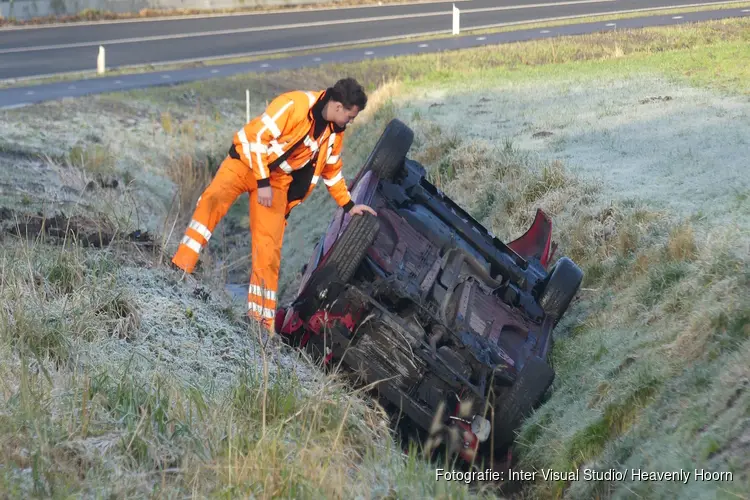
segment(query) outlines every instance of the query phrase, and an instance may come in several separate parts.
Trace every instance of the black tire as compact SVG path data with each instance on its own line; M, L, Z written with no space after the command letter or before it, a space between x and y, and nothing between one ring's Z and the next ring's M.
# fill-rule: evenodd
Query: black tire
M550 272L545 285L539 297L539 303L545 313L555 318L555 322L562 318L579 289L583 279L583 272L572 260L566 257L561 257Z
M493 428L494 432L494 449L499 449L511 443L515 437L515 433L525 418L538 406L554 379L555 373L545 361L538 357L531 357L526 362L513 385L496 404Z
M371 171L381 180L392 180L394 177L403 166L407 154L413 142L414 134L412 130L405 124L397 119L393 119L388 123L375 146L365 162L362 170L362 174Z
M312 274L308 287L311 293L319 298L322 292L328 289L331 283L346 284L353 276L379 232L379 222L375 216L365 213L366 214L352 216L351 220L341 236L336 240L323 266Z

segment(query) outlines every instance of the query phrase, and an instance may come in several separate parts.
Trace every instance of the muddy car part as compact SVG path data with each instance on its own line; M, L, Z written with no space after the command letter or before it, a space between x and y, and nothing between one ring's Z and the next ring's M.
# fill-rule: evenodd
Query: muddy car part
M425 167L406 157L414 133L396 119L388 125L350 188L353 200L374 207L379 217L349 215L338 209L307 264L297 294L288 306L279 309L278 331L304 348L311 347L327 361L346 367L363 384L372 385L380 399L425 431L431 428L438 407L455 408L454 414L444 415L443 425L460 425L464 435L474 436L465 443L467 455L481 449L506 447L523 419L539 404L555 377L547 361L554 326L565 313L580 286L582 274L574 261L562 256L551 266L554 249L551 239L552 221L539 209L532 224L522 236L506 245L426 179ZM482 444L468 422L491 422L490 437ZM458 416L458 399L472 414Z

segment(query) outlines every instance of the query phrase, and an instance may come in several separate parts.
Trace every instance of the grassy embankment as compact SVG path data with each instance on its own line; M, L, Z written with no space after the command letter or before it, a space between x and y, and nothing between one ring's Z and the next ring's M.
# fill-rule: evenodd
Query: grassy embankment
M748 122L748 105L736 95L748 95L748 22L738 20L683 27L635 31L505 46L495 50L424 56L225 80L49 104L3 113L3 205L30 212L46 205L101 214L124 231L137 226L169 236L167 249L173 249L190 208L244 113L244 88L253 88L256 112L275 92L299 86L320 87L347 72L380 89L348 140L347 171L352 175L391 116L403 118L418 131L413 154L429 168L432 179L504 239L519 235L539 205L553 215L560 251L581 263L588 276L581 296L559 329L553 360L558 376L550 401L525 424L518 442L524 468L567 470L579 467L733 471L733 483L534 483L525 493L541 498L566 492L574 498L608 495L741 497L748 489L748 370L750 307L748 300L748 180L738 151ZM265 487L264 494L337 496L365 484L364 495L430 496L465 491L457 485L435 484L428 468L412 458L404 462L387 438L382 418L337 379L324 377L289 353L265 363L255 340L234 319L242 312L216 293L205 302L148 254L9 242L3 243L1 333L3 394L0 431L4 462L2 489L58 495L83 491L126 493L235 493ZM293 214L285 248L283 282L287 291L333 209L322 188L311 201ZM206 262L211 284L246 274L246 201L223 222Z

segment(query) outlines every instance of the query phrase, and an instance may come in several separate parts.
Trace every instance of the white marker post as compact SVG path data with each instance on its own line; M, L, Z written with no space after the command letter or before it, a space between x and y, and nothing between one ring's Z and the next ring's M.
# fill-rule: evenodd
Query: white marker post
M250 98L249 89L246 89L246 123L249 123L250 119Z
M99 51L97 59L97 73L100 74L104 74L106 70L105 59L105 50L103 46L99 46Z
M452 31L453 35L458 35L460 30L460 12L458 8L453 3L453 20Z

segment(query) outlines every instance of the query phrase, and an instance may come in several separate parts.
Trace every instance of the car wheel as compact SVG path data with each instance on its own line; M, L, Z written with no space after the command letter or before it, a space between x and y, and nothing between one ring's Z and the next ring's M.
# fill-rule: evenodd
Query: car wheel
M516 431L522 422L542 400L544 395L553 382L555 374L551 367L539 357L531 357L526 362L512 386L495 405L494 427L494 448L500 449L514 440Z
M309 291L319 300L323 298L331 283L346 284L353 276L376 237L380 227L379 222L375 216L366 213L362 215L352 216L351 220L340 237L334 243L327 257L321 267L314 272L309 281Z
M583 273L579 267L570 259L566 257L561 257L550 272L539 298L539 303L546 314L554 317L556 321L562 318L579 289L583 278Z
M397 119L393 119L388 123L375 146L365 162L363 169L363 174L368 171L372 171L380 180L391 180L403 166L407 154L413 142L414 134L412 130L405 124Z

